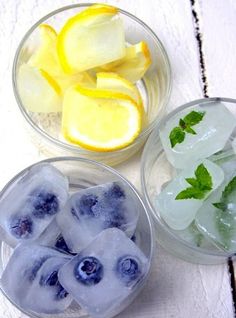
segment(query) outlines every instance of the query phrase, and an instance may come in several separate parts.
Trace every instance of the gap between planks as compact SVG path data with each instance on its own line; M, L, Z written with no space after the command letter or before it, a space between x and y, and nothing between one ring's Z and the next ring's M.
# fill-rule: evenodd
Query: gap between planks
M203 94L205 98L209 98L208 91L208 80L207 76L206 63L203 50L204 42L203 44L202 33L202 29L200 21L200 13L198 0L190 0L192 13L194 27L195 31L195 35L197 42L199 58L199 62L201 71L201 77ZM236 277L234 272L233 259L229 257L228 262L228 267L230 283L231 287L232 297L234 307L235 317L236 315Z

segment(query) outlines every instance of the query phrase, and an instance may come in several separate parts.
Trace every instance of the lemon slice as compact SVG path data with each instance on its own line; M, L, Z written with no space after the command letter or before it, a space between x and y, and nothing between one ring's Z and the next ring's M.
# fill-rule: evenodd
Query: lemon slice
M151 63L151 55L147 44L143 41L137 44L127 47L125 57L119 61L115 61L111 63L102 66L103 70L114 72L134 83L142 78L149 67Z
M116 8L105 5L95 5L81 12L68 20L62 29L58 36L57 47L58 56L63 69L67 73L71 74L84 71L122 58L125 54L125 42L124 29L122 21L118 16L115 17L118 11Z
M98 73L97 74L97 88L100 89L106 89L123 93L131 97L134 101L140 108L141 109L143 109L143 104L141 96L139 92L139 91L135 85L124 78L115 73L104 72L100 72Z
M63 71L61 67L58 59L56 47L57 39L57 34L56 32L51 26L46 24L43 24L39 26L40 36L40 44L39 46L29 59L28 64L39 69L43 69L52 76L55 76L60 75Z
M139 109L135 103L125 95L120 93L103 90L85 88L78 85L69 89L64 96L62 122L62 132L65 138L71 142L91 150L102 151L109 151L122 148L132 143L139 134L141 129L141 115Z
M57 82L47 72L43 70L39 70L27 64L22 64L19 69L17 81L19 92L20 97L24 106L25 106L27 110L34 112L40 112L44 113L53 112L60 112L62 109L62 104L61 89Z

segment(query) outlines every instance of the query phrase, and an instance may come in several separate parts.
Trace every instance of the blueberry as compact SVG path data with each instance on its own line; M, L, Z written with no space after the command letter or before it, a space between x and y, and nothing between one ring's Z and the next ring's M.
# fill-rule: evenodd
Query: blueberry
M10 222L10 233L18 239L27 239L31 237L33 230L33 224L32 220L30 216L23 216L19 217L12 217L11 221Z
M59 209L59 202L57 196L53 193L44 190L40 190L38 191L34 191L31 195L31 201L33 208L33 212L32 210L33 215L37 218L43 218L47 215L53 215L57 213Z
M30 281L33 281L35 278L38 272L41 267L49 257L50 256L45 256L41 258L36 261L35 261L30 270L27 270L25 274Z
M65 241L62 235L60 234L57 238L55 245L56 248L70 254L74 255L76 254L72 253Z
M56 290L56 299L59 300L66 298L68 296L68 292L63 288L59 282L58 277L58 271L56 270L50 273L46 276L42 276L40 279L39 284L42 286L50 286L55 288Z
M125 199L125 193L121 187L116 183L113 183L112 185L104 194L105 197L110 200L121 200Z
M117 263L116 271L118 275L119 278L128 286L135 280L139 277L140 273L139 264L137 260L130 256L126 256L121 258L120 258Z
M92 194L84 194L80 199L78 203L77 201L77 207L79 211L80 215L87 216L94 216L93 210L92 208L97 204L98 200L97 196Z
M103 277L103 266L97 258L93 257L84 257L78 262L74 268L74 274L77 280L81 283L88 286L95 285L99 283Z

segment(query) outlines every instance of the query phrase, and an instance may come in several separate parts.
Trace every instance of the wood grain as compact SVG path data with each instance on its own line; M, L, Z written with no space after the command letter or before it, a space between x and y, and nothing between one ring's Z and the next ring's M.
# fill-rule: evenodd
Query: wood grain
M236 43L235 39L236 29L236 24L235 20L236 14L236 2L232 0L227 0L223 2L220 0L210 0L206 1L198 0L198 7L200 22L202 26L203 38L203 51L206 64L206 73L209 97L215 96L236 98L236 71L235 73L236 65ZM234 263L234 271L236 274L236 260Z
M161 247L157 246L154 266L147 285L136 301L119 316L123 318L137 317L148 318L189 318L233 318L232 302L227 267L226 265L214 266L203 266L190 264L177 259L166 252ZM64 5L68 5L68 0L1 0L0 5L0 73L2 77L0 84L1 101L0 112L0 130L1 160L2 164L0 186L4 185L6 181L18 171L32 162L39 160L42 156L30 142L29 138L24 129L20 115L13 96L11 84L11 67L16 47L26 30L37 20L50 11ZM166 48L171 61L173 74L173 90L170 102L168 106L169 110L191 100L202 97L201 78L199 63L199 59L192 20L190 0L171 0L147 1L141 0L117 1L108 1L136 15L147 23L157 34ZM134 158L117 168L140 189L139 180L140 154ZM26 316L17 310L1 295L0 300L0 317L9 318L25 318ZM79 1L70 1L71 4Z

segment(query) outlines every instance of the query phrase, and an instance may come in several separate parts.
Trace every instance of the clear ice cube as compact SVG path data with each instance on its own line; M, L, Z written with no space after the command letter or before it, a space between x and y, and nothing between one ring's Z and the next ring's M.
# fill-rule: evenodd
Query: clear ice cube
M170 182L161 192L157 197L156 202L156 207L164 221L174 230L183 230L187 228L193 221L198 210L201 206L206 198L210 195L210 193L216 189L220 186L224 179L224 173L222 169L218 166L210 161L206 159L201 162L196 163L181 171L181 173ZM188 188L191 188L191 186L186 180L186 178L196 178L195 173L197 169L201 164L206 168L212 179L212 189L207 192L202 199L191 198L181 199L176 199L177 195Z
M70 304L72 300L71 296L63 288L60 284L57 278L57 274L62 265L63 265L71 259L68 255L47 247L37 245L33 243L24 243L26 244L21 244L16 247L4 271L0 280L1 287L6 295L17 305L24 310L28 311L30 310L39 313L55 313L64 311Z
M68 263L63 266L59 272L59 280L63 287L71 294L81 307L87 311L92 317L101 318L106 318L111 317L118 312L124 302L134 292L135 288L142 280L147 273L148 269L148 261L146 257L138 247L128 238L124 232L115 228L111 228L103 231L83 250Z
M137 201L130 189L120 182L113 182L88 188L80 191L72 195L68 201L63 212L57 216L57 221L62 231L62 234L67 244L71 251L76 252L80 251L85 246L98 234L103 230L107 228L117 227L125 232L130 237L133 235L137 224L139 213L139 206L137 205Z
M215 153L223 149L234 129L236 125L236 119L232 113L221 103L217 102L191 107L180 111L175 115L169 119L165 126L160 129L160 138L167 157L171 164L177 168L183 169L187 166L200 159L206 158ZM189 119L187 125L184 121L185 116L191 113L193 111L200 113L204 113L202 120L194 125ZM170 140L170 135L177 126L180 131L176 133L173 139L181 141L173 146ZM184 134L184 141L182 139Z
M12 246L16 246L19 242L30 241L39 237L40 235L60 211L65 204L68 198L68 180L56 168L49 164L43 163L32 167L22 178L14 182L3 197L0 200L0 234L2 239Z
M204 248L210 249L215 248L215 246L211 244L211 242L205 238L205 236L199 230L196 225L194 221L185 229L183 230L173 230L174 233L182 239L187 242L194 246Z
M226 251L236 251L236 176L234 170L234 177L225 181L220 188L211 195L202 206L197 213L195 222L200 231L209 239L219 248Z

